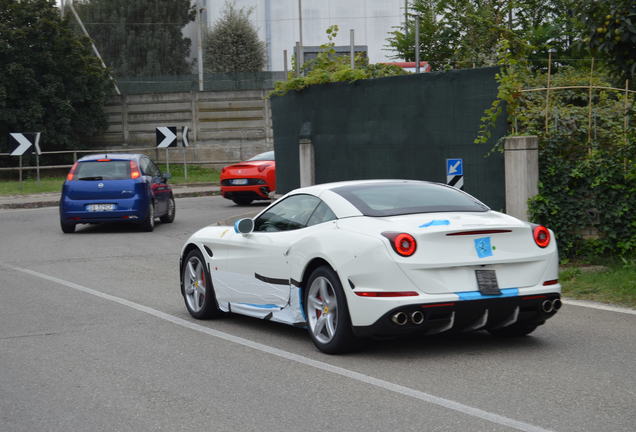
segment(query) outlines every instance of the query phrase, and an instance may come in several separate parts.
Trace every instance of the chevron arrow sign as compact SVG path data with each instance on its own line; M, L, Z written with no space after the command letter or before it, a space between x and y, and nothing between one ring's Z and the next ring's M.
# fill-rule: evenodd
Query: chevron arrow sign
M177 127L156 127L156 136L157 148L162 148L173 147L177 145Z

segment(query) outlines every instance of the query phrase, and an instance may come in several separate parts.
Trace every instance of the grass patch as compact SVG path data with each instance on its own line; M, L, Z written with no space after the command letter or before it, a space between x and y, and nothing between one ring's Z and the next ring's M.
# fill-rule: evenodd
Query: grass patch
M0 180L0 195L24 195L42 193L61 192L62 185L66 177L42 177L39 183L33 178L26 179L22 182L5 180ZM170 172L172 176L168 183L175 185L190 183L218 183L220 173L216 169L192 165L188 165L188 179L185 178L183 165L174 164L170 164ZM167 171L166 166L160 163L159 167L163 173Z
M188 176L187 181L184 174L184 168L183 164L171 163L169 171L172 177L168 182L172 184L197 183L218 183L219 181L220 172L214 168L210 168L194 165L187 165ZM168 172L165 164L157 164L162 172Z
M571 298L589 300L624 305L630 307L636 307L636 260L607 263L606 268L596 271L585 271L585 267L574 265L564 268L560 273L560 281L562 285L564 295Z
M8 181L4 180L0 181L0 195L22 195L42 193L53 192L61 192L62 184L65 178L59 177L42 177L40 182L38 182L34 179L26 179L22 182L16 181Z

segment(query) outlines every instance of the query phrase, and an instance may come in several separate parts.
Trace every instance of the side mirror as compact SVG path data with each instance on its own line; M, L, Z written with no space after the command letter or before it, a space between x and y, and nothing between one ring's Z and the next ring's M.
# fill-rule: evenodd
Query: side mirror
M161 173L161 177L166 180L170 179L171 177L172 179L172 175L169 173Z
M236 233L247 234L251 233L253 231L254 227L254 223L253 219L248 218L244 218L244 219L237 220L234 225L234 229Z

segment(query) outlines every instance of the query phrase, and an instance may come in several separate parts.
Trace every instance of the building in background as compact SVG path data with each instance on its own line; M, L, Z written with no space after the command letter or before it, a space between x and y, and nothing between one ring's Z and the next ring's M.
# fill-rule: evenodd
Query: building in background
M367 45L370 63L391 61L392 53L385 48L388 33L404 22L404 0L301 0L302 8L303 46L316 46L327 42L325 31L331 25L338 25L340 30L335 41L335 45L349 45L349 29L355 29L355 45ZM283 50L288 50L288 68L291 68L292 54L296 41L299 41L299 0L235 0L236 8L253 8L251 19L259 33L259 37L266 43L267 70L280 71L284 69L283 60ZM204 20L209 28L220 17L227 0L193 0L193 4L197 4L205 9ZM196 27L192 24L184 28L184 33L193 40L191 55L196 59L196 46L197 42Z

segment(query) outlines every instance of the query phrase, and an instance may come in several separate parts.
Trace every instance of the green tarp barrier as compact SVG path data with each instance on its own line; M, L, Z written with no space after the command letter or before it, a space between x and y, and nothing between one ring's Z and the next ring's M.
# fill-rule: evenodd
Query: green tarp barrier
M501 115L490 143L478 145L473 142L478 133L481 117L497 95L497 83L494 78L497 68L485 68L433 73L426 73L353 82L318 85L272 98L271 102L277 167L277 191L282 194L299 187L298 135L304 122L311 122L311 138L314 145L317 183L346 180L387 178L425 180L446 183L446 158L462 158L464 162L464 190L474 195L495 210L503 210L505 205L504 165L502 153L494 152L487 156L497 140L506 134L505 113Z

